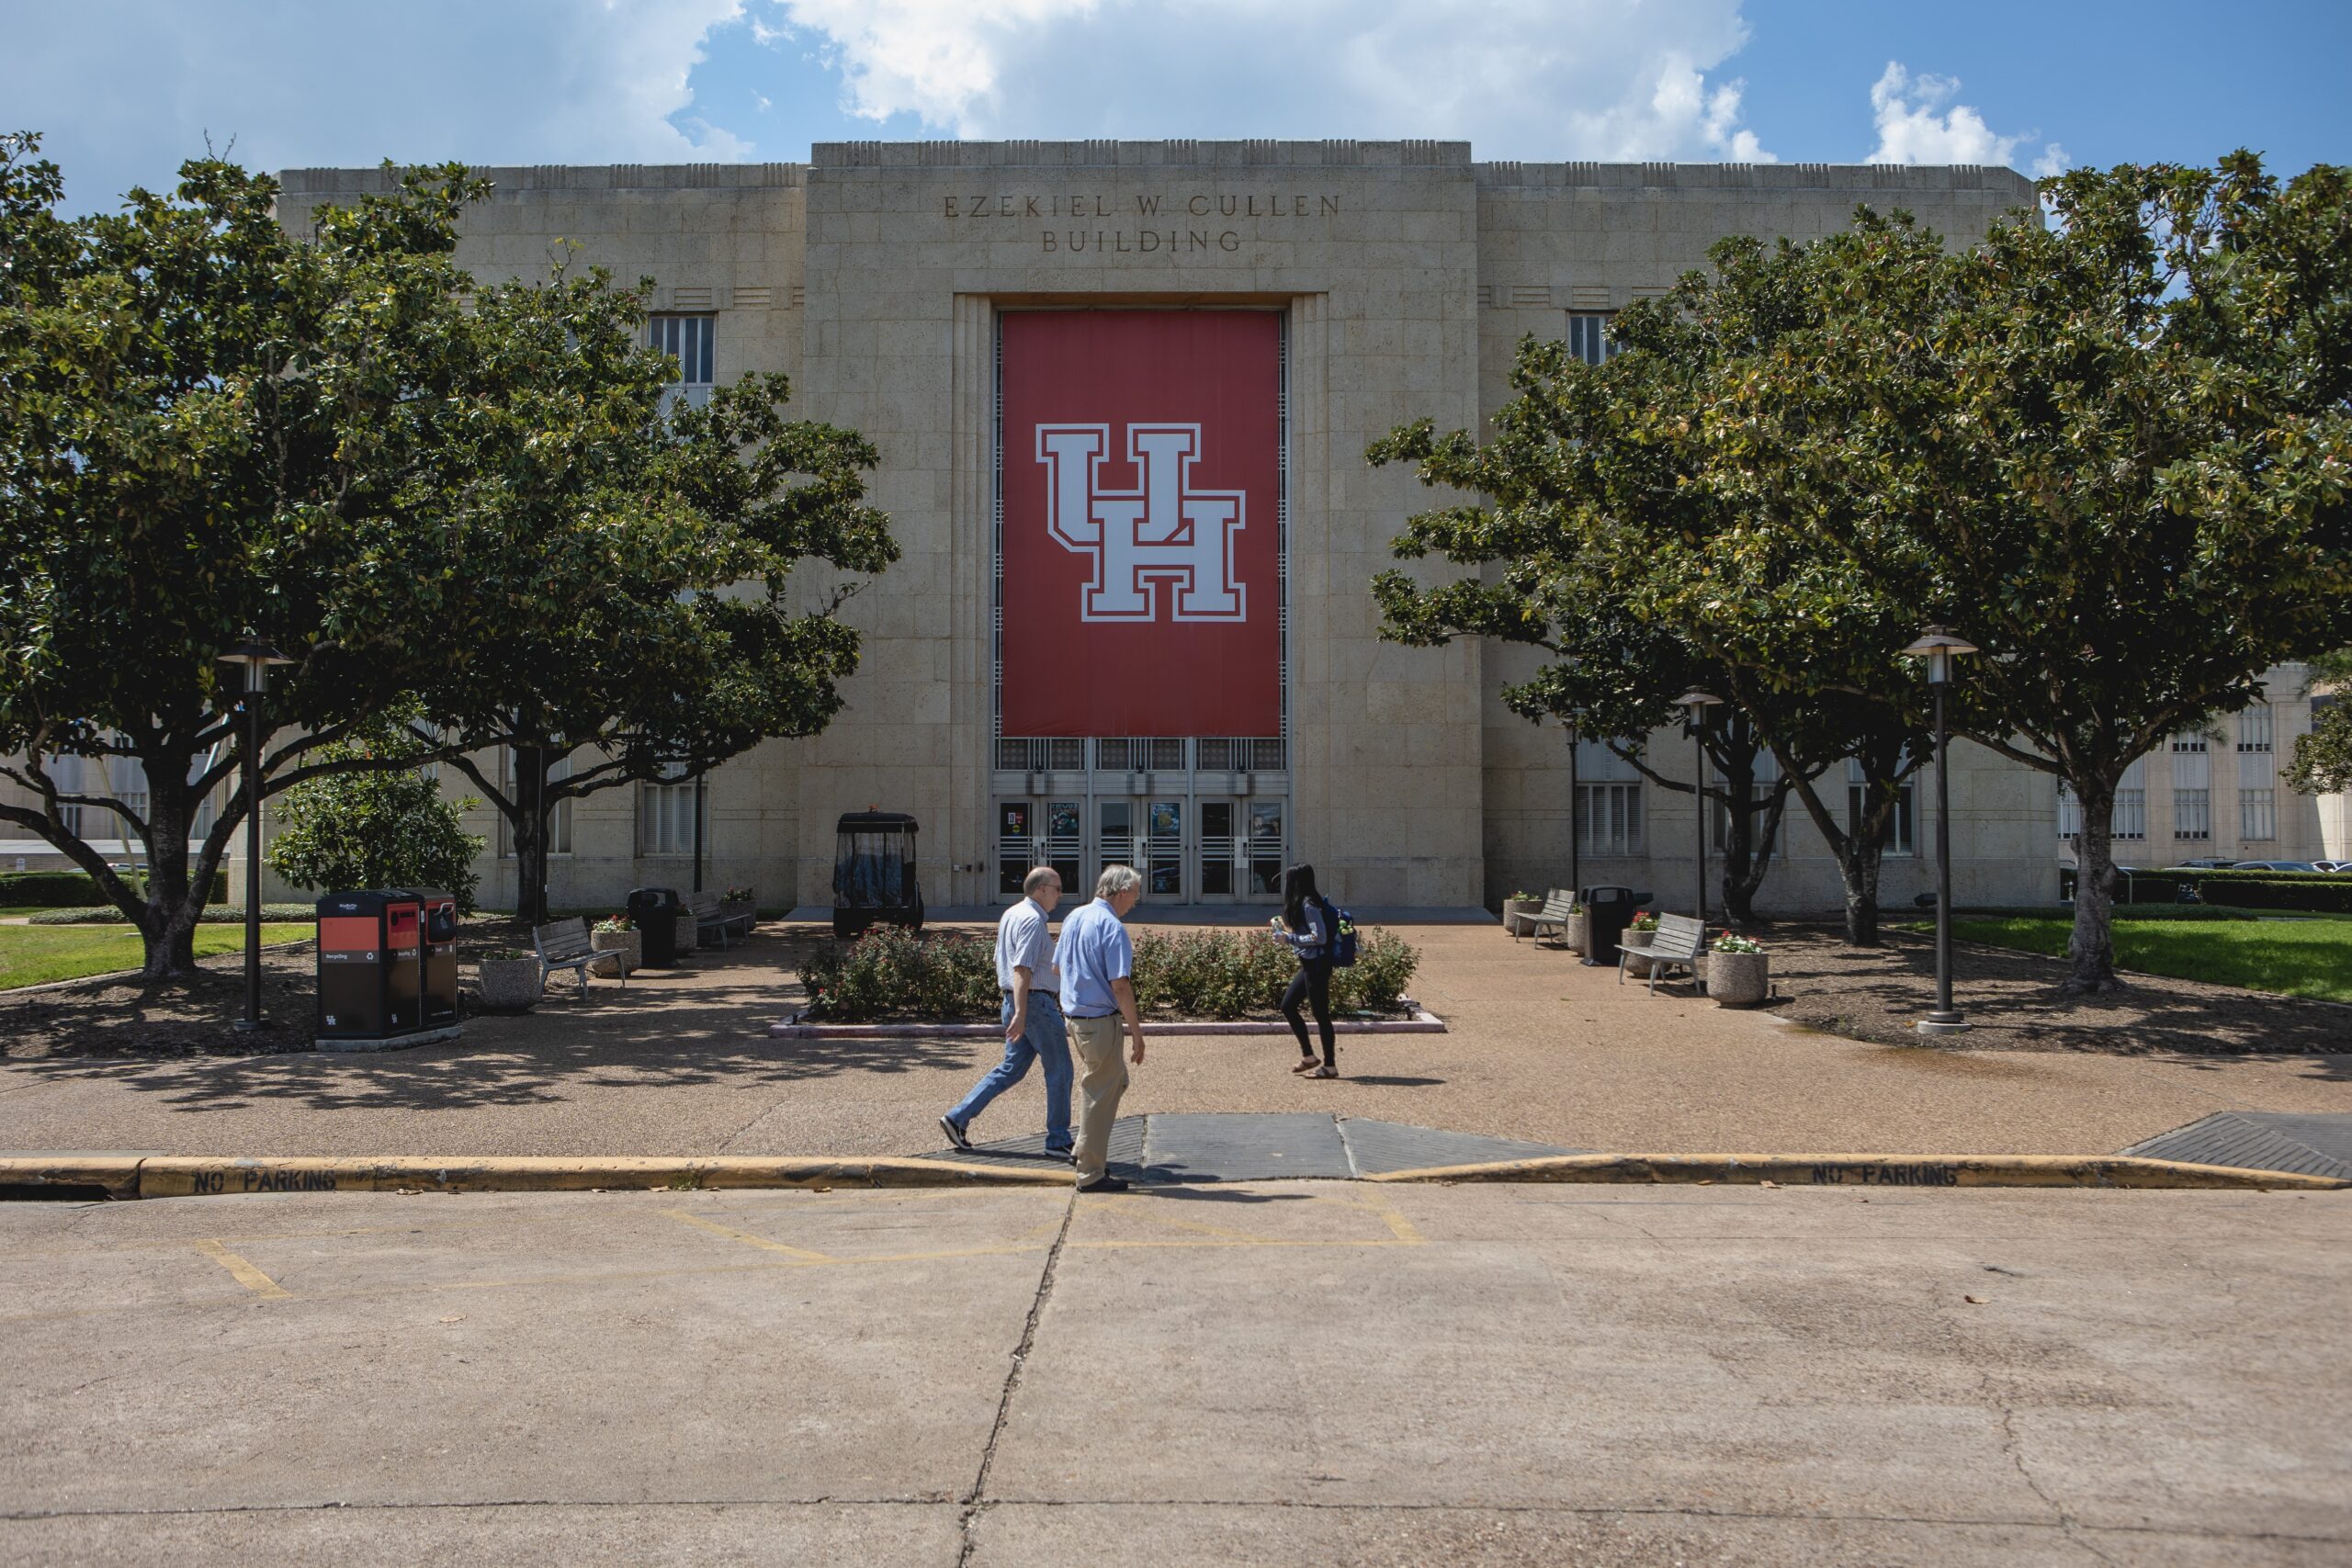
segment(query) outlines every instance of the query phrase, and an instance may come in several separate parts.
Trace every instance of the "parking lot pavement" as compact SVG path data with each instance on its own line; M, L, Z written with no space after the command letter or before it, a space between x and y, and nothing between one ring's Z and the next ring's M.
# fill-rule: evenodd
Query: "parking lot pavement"
M0 1562L222 1562L261 1556L352 1562L1343 1563L2341 1563L2352 1551L2352 1380L2339 1325L2352 1263L2352 1194L1712 1188L1407 1187L1292 1181L1079 1200L1050 1190L263 1197L0 1207Z

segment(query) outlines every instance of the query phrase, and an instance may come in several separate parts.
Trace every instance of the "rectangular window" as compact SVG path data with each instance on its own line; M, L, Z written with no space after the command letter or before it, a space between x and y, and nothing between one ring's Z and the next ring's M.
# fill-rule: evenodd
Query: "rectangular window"
M2135 760L2126 770L2118 786L2111 818L2110 837L2114 840L2143 840L2147 836L2143 760Z
M1599 856L1635 856L1643 852L1642 787L1639 783L1579 784L1577 788L1576 820L1579 852Z
M2174 795L2174 836L2177 840L2209 840L2211 835L2211 791L2207 788L2176 789Z
M662 780L639 782L638 795L638 853L644 857L689 856L694 852L696 802L700 795L707 829L707 790L698 790L695 781L675 770Z
M1908 857L1916 855L1914 814L1916 795L1911 777L1907 777L1896 791L1895 804L1879 840L1883 856ZM1865 812L1867 781L1860 759L1848 759L1848 834L1859 834ZM2065 795L2062 793L2061 836L2067 832L2064 823Z
M1608 333L1612 316L1610 312L1571 312L1568 316L1567 344L1571 356L1586 364L1598 366L1617 353L1617 346Z
M2173 835L2177 840L2204 840L2211 838L2211 760L2208 738L2202 733L2176 734L2170 740L2173 807Z
M2239 792L2240 837L2243 841L2268 841L2276 839L2276 804L2274 788L2266 786L2257 788L2241 788Z
M548 812L548 852L550 855L572 854L572 798L567 797L555 802ZM503 759L503 784L509 799L517 800L527 809L529 803L527 794L518 795L517 790L528 790L529 784L521 781L522 770L517 766L514 750L507 747ZM515 854L511 825L502 812L498 838L499 858L511 858ZM568 756L553 763L547 775L550 788L571 775L571 761Z
M2126 771L2118 787L2110 819L2110 838L2117 840L2144 840L2146 836L2145 815L2145 794L2142 761L2135 761ZM2075 839L2082 831L2081 804L2067 783L2062 779L2057 783L2057 814L2058 836L2062 839Z
M649 343L651 347L678 360L681 377L664 392L662 407L665 415L680 400L697 409L707 404L714 383L715 317L709 315L660 314L649 318Z
M2273 751L2272 705L2266 702L2258 702L2238 714L2236 750L2240 754L2267 754Z

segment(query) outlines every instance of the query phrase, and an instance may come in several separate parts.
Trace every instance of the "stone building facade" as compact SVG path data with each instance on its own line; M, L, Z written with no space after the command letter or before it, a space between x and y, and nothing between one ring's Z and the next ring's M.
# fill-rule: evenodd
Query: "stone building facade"
M1844 227L1857 203L1903 208L1960 242L2031 197L2023 176L1992 168L1477 163L1458 141L1164 141L820 143L809 164L494 168L495 197L468 215L459 259L480 276L538 275L560 251L657 283L655 327L697 383L761 369L792 376L796 413L856 428L881 449L871 498L892 515L905 558L848 604L865 648L842 715L815 739L764 744L705 781L706 886L754 885L768 908L829 903L837 816L875 806L922 820L925 895L935 907L1001 900L1010 870L1046 857L1086 878L1109 859L1148 867L1159 902L1250 902L1282 862L1306 859L1356 908L1491 906L1514 888L1615 879L1673 897L1693 875L1691 797L1611 777L1606 760L1589 756L1573 794L1564 735L1510 716L1497 693L1527 671L1525 652L1464 642L1430 651L1382 644L1368 587L1404 517L1429 500L1408 471L1369 468L1364 447L1400 422L1475 427L1504 400L1514 345L1539 333L1600 353L1607 314L1665 288L1725 233L1810 239ZM998 515L1008 466L1038 460L1023 433L999 429L1003 325L1017 312L1264 311L1279 321L1280 495L1251 515L1280 530L1279 650L1283 713L1275 733L1006 734L1001 723L1004 534L1033 520ZM1959 897L1967 902L2042 901L2053 895L2059 805L2051 781L1962 745L1952 788ZM637 885L686 883L694 785L610 791L571 807L550 881L558 906L608 904ZM1792 809L1765 908L1834 908L1838 881L1812 828ZM281 220L300 228L315 207L382 186L378 171L301 169L285 175ZM2278 791L2274 842L2281 858L2324 850L2314 805ZM2244 754L2212 760L2213 819L2232 826ZM2271 720L2279 754L2308 716L2288 671ZM1884 881L1890 904L1929 884L1925 861L1899 853ZM492 847L483 900L512 899L512 864ZM1688 770L1690 747L1659 737L1661 767ZM1909 842L1933 842L1919 813Z

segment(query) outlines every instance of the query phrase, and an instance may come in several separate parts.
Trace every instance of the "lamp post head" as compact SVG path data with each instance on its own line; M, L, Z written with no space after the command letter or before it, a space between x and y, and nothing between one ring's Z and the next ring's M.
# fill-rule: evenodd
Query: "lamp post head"
M1952 680L1952 661L1956 657L1979 652L1979 649L1942 626L1929 626L1919 637L1901 650L1904 655L1927 659L1927 678L1931 684L1948 684Z
M246 673L246 692L258 692L264 689L269 666L289 664L296 661L270 643L261 638L252 627L246 627L243 633L243 641L218 655L218 661L243 667Z

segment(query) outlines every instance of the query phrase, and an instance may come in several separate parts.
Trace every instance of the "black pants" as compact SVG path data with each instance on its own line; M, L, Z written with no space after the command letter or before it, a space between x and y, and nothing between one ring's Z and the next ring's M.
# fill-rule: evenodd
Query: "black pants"
M1304 1054L1312 1056L1313 1051L1302 1012L1302 1003L1310 1003L1319 1030L1324 1064L1336 1066L1335 1043L1329 999L1329 988L1333 964L1328 958L1302 960L1298 971L1282 997L1281 1006Z

